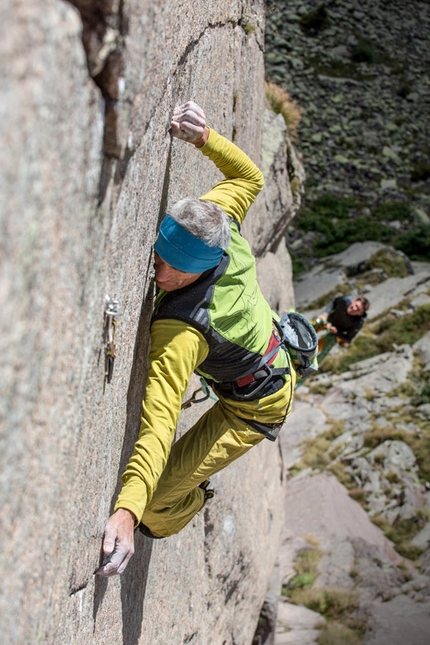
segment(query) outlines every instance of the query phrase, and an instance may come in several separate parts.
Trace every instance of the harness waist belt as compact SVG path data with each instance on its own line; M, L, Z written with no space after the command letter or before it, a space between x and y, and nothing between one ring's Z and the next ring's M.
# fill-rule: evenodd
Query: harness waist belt
M240 379L236 380L236 385L239 387L243 387L252 383L261 378L267 376L267 368L265 369L264 367L273 363L275 359L278 354L281 343L272 331L268 346L263 356L263 359L270 354L272 354L264 364L264 366L252 374L250 374ZM273 350L277 349L277 351Z

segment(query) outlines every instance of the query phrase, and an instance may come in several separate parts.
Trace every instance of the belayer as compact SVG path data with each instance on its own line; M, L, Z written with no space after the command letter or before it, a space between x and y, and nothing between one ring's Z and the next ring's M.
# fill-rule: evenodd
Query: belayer
M151 325L151 347L140 434L122 478L122 488L105 529L103 550L108 560L97 571L98 575L109 576L123 573L134 550L134 530L138 528L151 538L167 537L179 532L202 508L212 493L207 479L266 438L275 439L291 408L297 369L300 374L309 367L316 349L316 335L311 325L296 313L280 321L265 300L257 283L255 261L248 244L239 231L249 208L263 187L263 174L240 149L207 125L203 110L192 101L175 108L171 124L172 136L192 144L214 163L226 178L199 199L185 198L172 205L163 219L154 247L155 279L158 289ZM190 378L194 370L208 381L219 399L172 447L182 401ZM287 351L286 336L293 349Z
M342 343L349 344L360 330L364 323L369 306L369 302L366 297L360 296L354 299L350 296L340 296L335 298L328 304L323 313L319 315L316 322L317 326L324 327Z
M338 296L329 302L325 309L312 323L316 332L320 332L318 342L318 365L321 365L322 362L336 344L343 346L349 345L362 327L365 321L370 304L367 298L361 296L354 298L351 296ZM307 380L307 376L296 381L296 389L302 385ZM327 333L322 334L323 330Z

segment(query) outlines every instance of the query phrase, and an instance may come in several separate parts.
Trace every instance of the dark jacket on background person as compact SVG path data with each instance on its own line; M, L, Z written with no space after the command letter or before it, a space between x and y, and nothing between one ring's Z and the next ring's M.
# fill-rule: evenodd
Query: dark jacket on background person
M341 296L332 300L326 308L325 310L328 315L327 322L331 323L337 330L336 336L345 342L350 343L362 327L366 317L366 312L361 316L352 316L347 313L347 309L353 299L351 296Z

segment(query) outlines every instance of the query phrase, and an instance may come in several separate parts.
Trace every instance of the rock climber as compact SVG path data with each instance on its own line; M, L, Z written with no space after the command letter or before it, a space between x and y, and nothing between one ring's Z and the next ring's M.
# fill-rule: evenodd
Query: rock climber
M327 306L324 312L319 315L316 322L320 327L324 327L339 340L344 343L350 343L361 328L365 320L370 303L365 297L361 296L354 298L350 296L340 296L333 299Z
M339 296L330 301L326 308L317 318L313 323L314 327L316 331L326 330L326 334L320 335L318 343L318 362L320 366L324 359L336 344L343 346L350 344L363 325L367 315L366 313L370 304L366 297L361 296L354 298L351 296ZM296 382L296 388L303 384L305 377Z
M137 527L149 538L168 537L180 531L202 508L212 492L207 479L266 438L274 441L291 408L296 374L288 353L279 343L279 321L264 298L257 283L255 263L249 245L240 233L240 228L249 208L263 187L263 175L244 152L207 125L203 109L191 101L175 108L171 122L171 135L193 145L220 170L225 178L199 199L185 198L172 205L163 219L154 248L156 284L158 288L151 325L151 346L148 377L143 405L140 434L122 478L122 487L104 532L103 549L106 560L96 573L105 576L122 574L134 552L134 532ZM219 399L172 447L182 402L190 377L195 370L209 382Z
M367 315L366 313L370 305L368 299L362 296L354 298L351 296L339 296L330 301L326 308L312 323L316 332L322 332L325 330L325 334L319 333L317 361L319 366L336 344L343 346L348 345L352 341L363 325ZM295 389L301 387L310 375L306 375L296 380Z

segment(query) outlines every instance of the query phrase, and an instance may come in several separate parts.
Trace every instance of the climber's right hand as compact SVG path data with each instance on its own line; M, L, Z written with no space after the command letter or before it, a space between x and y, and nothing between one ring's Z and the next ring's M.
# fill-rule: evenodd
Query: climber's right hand
M123 573L126 568L129 561L134 553L134 535L135 517L133 513L126 509L119 508L109 519L105 528L103 543L103 551L106 559L102 565L96 570L95 574L101 576L108 577Z
M199 147L206 143L209 133L209 129L206 125L206 118L202 108L193 101L188 101L174 109L173 115L171 121L171 134L175 137L193 144Z

